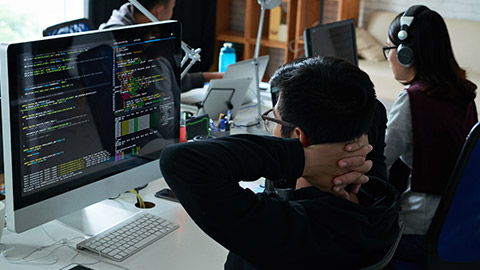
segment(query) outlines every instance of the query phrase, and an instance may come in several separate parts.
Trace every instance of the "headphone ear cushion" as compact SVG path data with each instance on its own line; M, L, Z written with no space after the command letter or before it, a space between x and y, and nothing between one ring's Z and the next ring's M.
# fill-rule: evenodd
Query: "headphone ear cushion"
M400 64L405 67L410 67L413 65L414 59L414 55L413 50L406 45L402 44L400 44L397 49L397 59Z

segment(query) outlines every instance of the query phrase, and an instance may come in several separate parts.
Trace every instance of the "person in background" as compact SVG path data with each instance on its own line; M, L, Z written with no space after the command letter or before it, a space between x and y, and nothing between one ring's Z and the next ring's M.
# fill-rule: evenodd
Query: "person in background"
M107 29L124 26L151 22L148 18L131 4L128 2L121 6L119 10L114 10L108 21L100 25L99 29ZM160 21L169 20L172 16L175 4L175 0L138 0L138 2L148 10ZM194 73L187 73L181 83L181 91L186 92L194 88L203 87L204 83L214 79L219 79L223 78L223 73L219 72L196 72Z
M455 59L446 25L442 17L436 12L425 6L412 6L408 10L397 15L389 27L387 44L383 49L392 69L395 79L406 86L398 96L389 114L387 126L385 155L387 165L390 169L389 174L389 181L402 192L400 218L405 224L404 234L395 255L396 258L419 263L424 259L425 249L425 237L441 197L469 131L478 120L474 101L477 86L467 79L465 70L460 67ZM404 24L412 17L411 25Z
M285 126L291 130L281 138L243 134L196 142L172 145L163 150L160 160L160 165L164 178L187 212L202 230L230 251L224 269L358 269L375 263L386 254L398 235L399 195L395 188L382 179L359 177L371 168L373 162L364 160L371 147L361 142L369 130L375 110L375 91L368 75L344 59L317 57L289 63L280 68L272 77L271 82L279 91L279 99L273 111L274 117L263 116L266 126L272 127L277 136ZM283 179L301 179L301 183L287 198L274 193L255 193L240 186L238 181L254 181L262 176L272 180ZM351 184L363 184L360 189L337 190L338 185ZM354 172L358 175L338 182L338 176ZM283 112L293 110L297 112L286 117ZM344 152L348 147L354 147L353 152Z

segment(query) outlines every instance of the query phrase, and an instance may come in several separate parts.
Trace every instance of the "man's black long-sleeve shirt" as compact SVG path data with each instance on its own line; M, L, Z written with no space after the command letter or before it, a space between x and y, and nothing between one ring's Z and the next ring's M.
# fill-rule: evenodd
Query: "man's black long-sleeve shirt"
M228 259L225 265L225 269L352 269L372 264L384 256L398 234L398 193L388 183L374 178L364 185L358 195L361 204L357 204L321 191L314 187L305 188L294 191L292 200L285 199L275 194L255 193L238 185L238 181L254 181L261 177L272 179L299 178L304 170L304 150L298 139L286 139L248 135L237 135L206 141L173 145L164 149L160 160L163 176L190 216L203 231L230 251Z

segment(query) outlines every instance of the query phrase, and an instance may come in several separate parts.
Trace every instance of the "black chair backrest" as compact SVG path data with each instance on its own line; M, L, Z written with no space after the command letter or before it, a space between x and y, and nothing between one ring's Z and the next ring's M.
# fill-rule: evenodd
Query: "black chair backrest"
M480 123L477 123L472 129L467 137L466 141L460 154L448 184L444 192L426 237L427 249L426 265L428 269L480 269L480 153Z
M386 269L393 257L403 234L404 229L406 225L402 222L400 222L399 227L399 231L394 243L393 244L387 252L384 257L374 264L360 269L358 270L373 270Z
M54 25L49 27L44 30L43 31L43 36L49 36L72 33L90 31L96 29L93 25L89 20L85 18L80 18L82 19L78 19Z

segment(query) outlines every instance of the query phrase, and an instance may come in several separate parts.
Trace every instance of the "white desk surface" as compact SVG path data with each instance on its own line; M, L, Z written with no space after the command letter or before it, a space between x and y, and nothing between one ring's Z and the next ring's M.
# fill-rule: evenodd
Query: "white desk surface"
M222 269L228 251L211 239L197 227L179 203L174 202L154 197L155 192L167 186L163 178L150 183L145 189L140 191L142 198L146 201L155 203L155 207L144 211L157 215L174 222L180 224L180 228L152 244L138 253L120 263L105 259L113 265L102 262L89 266L94 269L123 269L113 266L117 264L129 269ZM5 229L0 243L10 249L13 245L41 246L51 245L54 241L44 232L41 226L20 234L16 234ZM59 261L53 265L38 266L9 264L4 258L0 256L0 269L59 269L71 263L71 259L77 252L66 247L55 251ZM52 221L42 226L45 230L57 240L64 238L72 239L82 234L58 221ZM140 211L134 205L136 201L136 196L130 193L124 193L120 198L101 202L134 211ZM98 258L97 254L81 252L89 255L76 257L76 262L95 262ZM74 243L80 242L82 239L75 239Z
M206 270L223 269L228 251L213 240L198 228L179 203L174 202L154 197L154 193L168 186L162 178L150 183L145 189L140 190L140 194L145 201L153 202L156 206L150 209L143 210L179 224L180 228L162 238L120 263L105 259L101 262L91 265L87 263L98 261L98 256L92 253L82 252L72 261L77 252L74 245L81 241L82 234L58 221L53 221L20 234L14 233L4 229L0 244L0 250L11 248L15 246L21 246L38 247L51 245L55 242L46 232L52 236L56 241L64 238L69 240L74 239L70 245L74 248L63 247L54 251L58 261L52 265L11 264L0 255L0 270L32 269L54 269L60 269L74 262L84 264L93 269L143 269L155 269L182 270L187 269ZM116 200L106 200L100 203L114 206L136 212L140 210L134 206L137 197L130 193L124 193ZM257 113L257 107L251 107L240 111L235 121L239 124L245 124L254 119ZM262 180L252 183L242 183L244 187L248 185L252 190L257 191ZM262 111L271 108L271 101L265 101L262 105ZM245 133L248 129L242 128L235 128L231 133Z
M150 183L145 189L139 191L144 200L155 204L154 208L143 210L179 224L180 228L162 238L120 263L107 259L103 261L89 266L93 269L140 269L144 270L151 269L163 269L176 270L191 269L202 270L223 269L228 251L205 234L193 221L179 203L157 198L153 194L160 189L168 187L162 178ZM10 248L22 245L33 247L48 246L55 242L45 231L56 240L65 239L72 240L70 245L74 248L76 243L80 242L83 235L79 232L56 220L43 225L43 230L40 226L20 234L13 233L5 229L1 240L0 249ZM66 246L55 251L58 261L52 265L11 264L0 256L0 269L4 270L29 269L59 269L72 263L72 258L77 254L76 250L69 249ZM124 193L116 200L106 200L101 203L136 212L142 211L134 206L137 198L131 193ZM83 263L96 262L99 257L95 254L87 252L82 252L73 261ZM260 191L260 185L263 180L249 183L242 183L242 186L247 187L255 191ZM13 251L10 255L17 255Z

